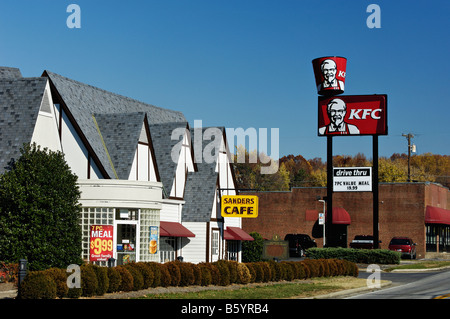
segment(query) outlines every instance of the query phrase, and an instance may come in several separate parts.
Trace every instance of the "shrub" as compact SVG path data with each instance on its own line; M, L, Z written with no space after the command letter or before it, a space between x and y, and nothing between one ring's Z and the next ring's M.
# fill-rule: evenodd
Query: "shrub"
M216 266L220 273L220 280L219 285L224 286L226 286L230 284L230 272L228 266L224 260L219 260L219 261L212 263Z
M165 263L165 264L169 272L171 281L171 286L179 286L181 279L181 274L179 266L178 267L179 262L177 261L172 261Z
M192 267L194 275L194 280L193 284L199 286L197 285L202 285L202 269L196 264L192 264Z
M225 262L228 266L230 274L230 283L238 283L239 281L238 274L238 270L237 268L239 263L235 261L229 260Z
M211 285L212 282L211 267L207 266L205 263L201 263L196 266L200 269L201 273L201 284L202 286L206 286Z
M160 286L161 278L161 273L160 264L155 262L145 262L145 264L147 268L153 275L153 279L152 284L148 287L156 287Z
M68 277L66 272L64 269L56 268L51 268L44 271L49 275L56 285L56 297L61 298L63 298L67 296L69 288L68 289L67 281L67 277Z
M56 298L57 294L57 289L56 284L48 273L43 271L30 271L25 277L20 286L19 295L21 299L52 299Z
M246 284L250 282L251 280L251 276L250 271L246 265L242 263L237 263L236 270L237 268L237 282L242 284Z
M95 295L98 287L98 283L97 276L93 268L93 265L87 264L85 264L80 267L81 273L81 284L82 296L89 297Z
M3 282L13 282L16 286L18 282L18 276L19 264L17 263L9 263L0 262L0 283Z
M259 233L255 232L251 232L249 235L255 239L252 241L246 241L242 242L242 258L243 262L256 262L261 261L262 254L263 250L264 240L262 236Z
M262 267L260 262L251 262L253 263L248 263L249 266L253 268L254 273L252 273L252 277L254 274L254 282L263 282L264 280L264 271Z
M294 271L290 263L284 261L280 263L280 265L282 269L283 276L283 280L290 281L292 281L294 278Z
M364 249L342 248L336 248L330 247L328 248L311 248L306 251L306 257L312 259L344 259L356 263L361 263L370 264L374 263L379 264L399 264L401 259L401 255L397 252L384 249Z
M216 264L212 263L202 263L199 265L204 265L202 266L207 267L210 273L211 277L211 283L209 284L216 285L220 285L221 281L221 274Z
M254 266L253 263L247 263L245 264L248 269L249 269L250 275L250 281L251 283L256 282L256 271Z
M193 284L195 280L194 271L191 263L182 262L176 261L177 265L180 270L180 279L179 286L186 286L191 285Z
M107 268L107 272L108 278L109 283L107 291L109 293L113 293L119 291L121 283L121 275L119 271L116 267L110 267L112 268Z
M141 290L144 284L144 278L142 274L138 268L136 267L134 263L124 265L124 266L129 272L133 278L133 286L132 290L136 291Z
M129 271L125 266L121 265L115 267L119 273L121 278L120 284L118 290L119 291L123 291L125 292L132 291L134 286L133 279L133 277Z
M100 296L105 294L108 290L109 285L108 270L107 268L98 266L96 265L92 265L94 271L96 275L98 284L97 289L95 294Z
M150 287L152 287L155 275L154 274L153 270L149 267L148 263L141 262L135 263L129 264L133 266L142 274L143 278L143 284L141 289L146 289Z
M267 262L259 262L260 265L263 273L263 277L262 280L263 282L267 282L271 281L272 276L270 267Z
M166 287L170 286L172 281L171 276L171 275L168 269L167 264L156 264L160 271L160 286L165 287Z

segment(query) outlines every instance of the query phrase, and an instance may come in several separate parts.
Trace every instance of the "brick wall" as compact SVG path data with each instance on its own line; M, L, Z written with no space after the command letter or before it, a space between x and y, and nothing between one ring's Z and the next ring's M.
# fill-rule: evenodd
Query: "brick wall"
M379 185L379 232L381 243L380 248L387 248L391 238L395 236L404 236L411 237L417 244L417 257L422 259L425 255L425 210L427 205L439 207L448 209L450 200L449 190L439 185L426 183L390 183ZM247 232L257 231L265 238L270 239L276 234L283 238L288 233L307 233L316 241L318 247L322 247L322 237L317 224L317 220L311 220L312 209L321 213L324 205L316 199L326 196L326 188L295 188L288 192L261 192L255 193L259 198L259 210L258 217L254 219L243 219L242 224L243 229ZM333 207L342 207L347 210L351 218L351 223L347 228L347 245L357 235L372 235L372 193L345 192L345 193L333 193Z

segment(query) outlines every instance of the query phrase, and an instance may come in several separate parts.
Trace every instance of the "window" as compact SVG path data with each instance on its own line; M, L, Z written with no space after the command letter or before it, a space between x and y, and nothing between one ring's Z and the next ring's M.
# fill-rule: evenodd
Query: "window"
M239 241L233 240L228 240L227 243L227 259L229 260L238 261L239 243Z
M219 254L219 237L220 235L219 230L213 230L212 235L211 251L212 257L212 262L214 262L218 260Z
M176 255L177 245L176 246L177 241L175 237L160 237L160 262L162 263L170 261L174 261L176 259Z

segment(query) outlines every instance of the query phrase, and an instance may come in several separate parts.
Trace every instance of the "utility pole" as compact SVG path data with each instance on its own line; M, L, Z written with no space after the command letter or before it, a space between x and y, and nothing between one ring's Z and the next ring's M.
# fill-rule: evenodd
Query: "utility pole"
M402 134L402 136L406 137L408 141L408 177L407 181L410 182L411 182L410 169L410 159L412 147L411 143L411 139L414 138L414 135L410 133L406 134Z

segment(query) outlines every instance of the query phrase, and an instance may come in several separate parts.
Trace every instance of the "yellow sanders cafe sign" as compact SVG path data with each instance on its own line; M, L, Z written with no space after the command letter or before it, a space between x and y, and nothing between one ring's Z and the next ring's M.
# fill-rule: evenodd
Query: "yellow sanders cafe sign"
M255 218L258 216L258 197L251 195L223 195L221 198L221 217L232 217Z

